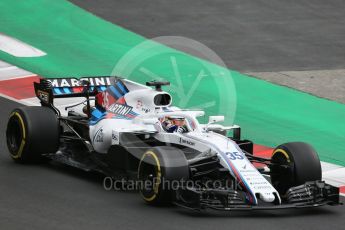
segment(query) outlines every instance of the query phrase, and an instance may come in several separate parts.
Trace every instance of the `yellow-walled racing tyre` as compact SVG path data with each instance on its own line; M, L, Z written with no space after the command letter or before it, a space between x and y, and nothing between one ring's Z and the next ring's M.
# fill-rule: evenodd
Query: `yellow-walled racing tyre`
M181 181L186 181L189 177L189 172L188 163L184 153L180 149L167 146L163 146L159 147L156 147L149 150L144 153L140 161L138 168L138 179L141 183L140 184L139 191L145 201L149 204L155 205L168 204L172 202L174 198L174 183L177 187Z
M318 181L322 179L322 175L321 164L318 156L316 152L312 146L306 143L302 142L293 142L280 145L274 150L272 157L272 166L270 166L271 172L271 180L272 184L277 190L280 194L284 196L287 190L292 187L304 184L309 181Z
M32 107L23 107L15 109L11 112L7 125L6 136L8 149L13 160L22 163L33 163L40 162L44 159L41 154L54 153L58 150L59 142L59 122L57 116L53 110L47 107L30 106Z

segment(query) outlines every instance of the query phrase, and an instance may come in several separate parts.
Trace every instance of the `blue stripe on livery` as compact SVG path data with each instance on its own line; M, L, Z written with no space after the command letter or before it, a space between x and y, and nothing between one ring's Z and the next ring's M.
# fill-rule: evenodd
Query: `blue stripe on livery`
M56 94L62 94L62 93L59 88L54 88L55 95Z
M116 85L120 88L123 93L123 95L127 93L128 93L128 91L121 81L117 81Z
M75 87L74 89L74 87L57 87L53 88L53 93L56 95L65 94L69 94L76 93ZM104 91L108 88L104 86L98 86L100 87L96 87L99 92ZM90 87L90 92L92 92L93 91L95 87ZM78 92L79 92L81 91L76 91Z
M139 115L139 114L135 112L133 110L128 113L135 116Z
M116 100L120 98L122 95L114 86L110 86L109 89L110 89L110 93L113 95Z
M91 125L93 125L97 123L104 118L107 113L108 112L103 112L98 109L95 109L91 114L90 126Z
M112 116L112 119L119 119L132 120L133 118L122 115L120 115L116 114L113 118Z
M66 87L64 87L62 88L65 94L70 94L71 92L70 88Z

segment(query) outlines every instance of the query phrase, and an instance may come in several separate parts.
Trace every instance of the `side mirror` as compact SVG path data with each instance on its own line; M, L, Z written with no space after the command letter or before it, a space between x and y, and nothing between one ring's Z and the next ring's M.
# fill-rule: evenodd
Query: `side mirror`
M209 116L209 120L208 124L211 124L224 121L224 116Z

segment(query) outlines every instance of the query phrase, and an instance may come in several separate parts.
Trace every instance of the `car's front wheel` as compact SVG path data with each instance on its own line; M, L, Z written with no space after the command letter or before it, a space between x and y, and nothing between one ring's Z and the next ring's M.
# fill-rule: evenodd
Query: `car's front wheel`
M272 156L271 177L271 181L273 185L281 195L284 195L289 188L296 186L301 185L309 181L317 181L322 179L322 173L320 161L318 155L312 146L306 143L300 142L292 142L280 145L275 149Z
M140 184L139 190L144 200L148 203L157 205L170 203L173 199L174 189L177 189L180 184L183 180L186 181L189 177L189 170L187 161L184 153L179 149L167 146L163 146L159 147L156 147L149 150L144 153L140 161L138 169L138 179L141 183Z

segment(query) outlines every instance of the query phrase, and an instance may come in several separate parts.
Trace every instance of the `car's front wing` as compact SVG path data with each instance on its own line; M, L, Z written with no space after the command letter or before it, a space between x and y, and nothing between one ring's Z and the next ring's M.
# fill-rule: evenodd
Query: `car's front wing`
M176 193L176 204L183 207L196 210L213 209L225 211L236 210L262 210L277 209L300 208L306 208L317 207L325 205L340 205L339 189L322 181L315 181L313 182L308 182L302 185L290 188L282 198L282 202L280 205L278 202L270 203L259 201L258 205L252 205L246 200L243 192L230 189L199 189L188 187L181 187Z

